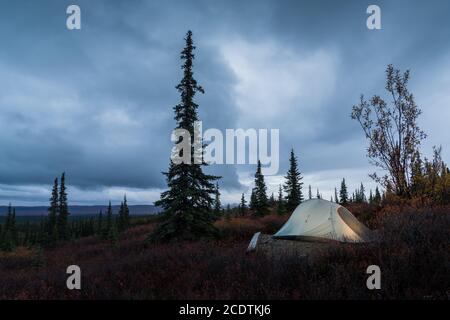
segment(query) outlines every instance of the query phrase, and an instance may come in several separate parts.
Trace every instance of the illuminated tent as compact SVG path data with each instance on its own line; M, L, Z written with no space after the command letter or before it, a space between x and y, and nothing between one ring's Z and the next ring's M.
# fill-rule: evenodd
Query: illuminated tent
M334 240L342 242L366 242L373 239L373 232L357 220L351 212L339 204L321 199L311 199L300 204L294 211L289 219L277 233L272 237L280 239L320 240Z

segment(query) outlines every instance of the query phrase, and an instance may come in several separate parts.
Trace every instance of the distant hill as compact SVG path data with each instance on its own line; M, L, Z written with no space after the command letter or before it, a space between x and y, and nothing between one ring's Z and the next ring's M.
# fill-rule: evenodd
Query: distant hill
M107 209L107 205L99 205L85 206L79 205L81 206L69 206L69 211L71 215L81 215L98 214L101 209L105 213ZM39 216L48 214L48 206L15 206L17 216ZM158 207L151 205L129 205L130 213L132 215L137 215L154 214L160 212L160 210ZM5 215L7 211L8 206L0 206L0 216ZM113 213L118 213L120 206L118 205L112 205Z

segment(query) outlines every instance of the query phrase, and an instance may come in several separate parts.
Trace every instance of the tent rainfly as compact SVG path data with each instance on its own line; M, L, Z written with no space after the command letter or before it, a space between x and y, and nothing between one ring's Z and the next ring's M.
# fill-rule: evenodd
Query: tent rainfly
M289 219L277 233L272 237L280 239L317 240L334 240L342 242L367 242L373 239L373 232L356 219L356 217L348 210L339 204L321 199L311 199L300 204L294 211Z

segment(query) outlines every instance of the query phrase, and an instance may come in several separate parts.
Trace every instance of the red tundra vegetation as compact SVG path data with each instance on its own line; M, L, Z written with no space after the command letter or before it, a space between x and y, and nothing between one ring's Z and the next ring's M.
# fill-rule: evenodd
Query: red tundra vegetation
M450 206L417 208L414 203L400 205L387 204L382 207L371 205L352 205L348 208L362 221L380 233L382 241L368 244L335 244L307 266L293 255L276 261L261 253L245 253L248 242L254 232L274 233L289 217L272 214L261 218L241 217L218 220L215 225L221 230L221 238L214 241L187 242L170 244L146 244L144 239L157 223L151 219L145 224L134 226L121 235L118 243L114 246L95 237L85 237L60 247L43 250L20 248L11 253L0 253L0 299L399 299L448 299L450 292ZM66 286L66 267L73 264L80 266L82 273L82 290L68 290ZM366 286L366 267L373 263L381 268L381 290L368 290Z

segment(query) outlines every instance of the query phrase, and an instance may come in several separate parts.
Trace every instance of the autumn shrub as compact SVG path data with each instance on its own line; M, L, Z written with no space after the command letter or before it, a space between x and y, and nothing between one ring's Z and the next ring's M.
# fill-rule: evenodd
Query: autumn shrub
M260 220L260 222L263 226L264 227L260 230L264 233L269 234L273 234L277 232L285 223L289 217L288 215L280 215L272 214L262 217Z
M450 291L449 256L450 239L449 235L450 223L449 211L445 207L410 211L404 211L392 206L390 213L385 209L379 211L379 241L365 244L331 244L328 249L307 264L299 257L289 254L278 260L260 252L246 253L248 242L254 232L275 230L283 219L269 216L257 219L246 217L233 218L229 221L220 220L215 223L223 234L223 238L215 241L184 242L167 244L149 244L144 242L146 235L154 228L153 224L138 226L128 230L120 237L117 247L112 247L94 237L78 240L61 247L44 250L45 266L36 269L30 264L36 253L0 255L0 299L425 299L446 299ZM69 264L78 264L82 270L82 290L67 290L65 286L66 269ZM366 286L367 275L366 268L373 264L381 268L381 290L368 290Z
M220 231L222 239L235 240L242 240L251 238L253 234L262 230L265 226L261 223L260 219L248 217L236 217L238 218L222 219L218 220L215 225Z

